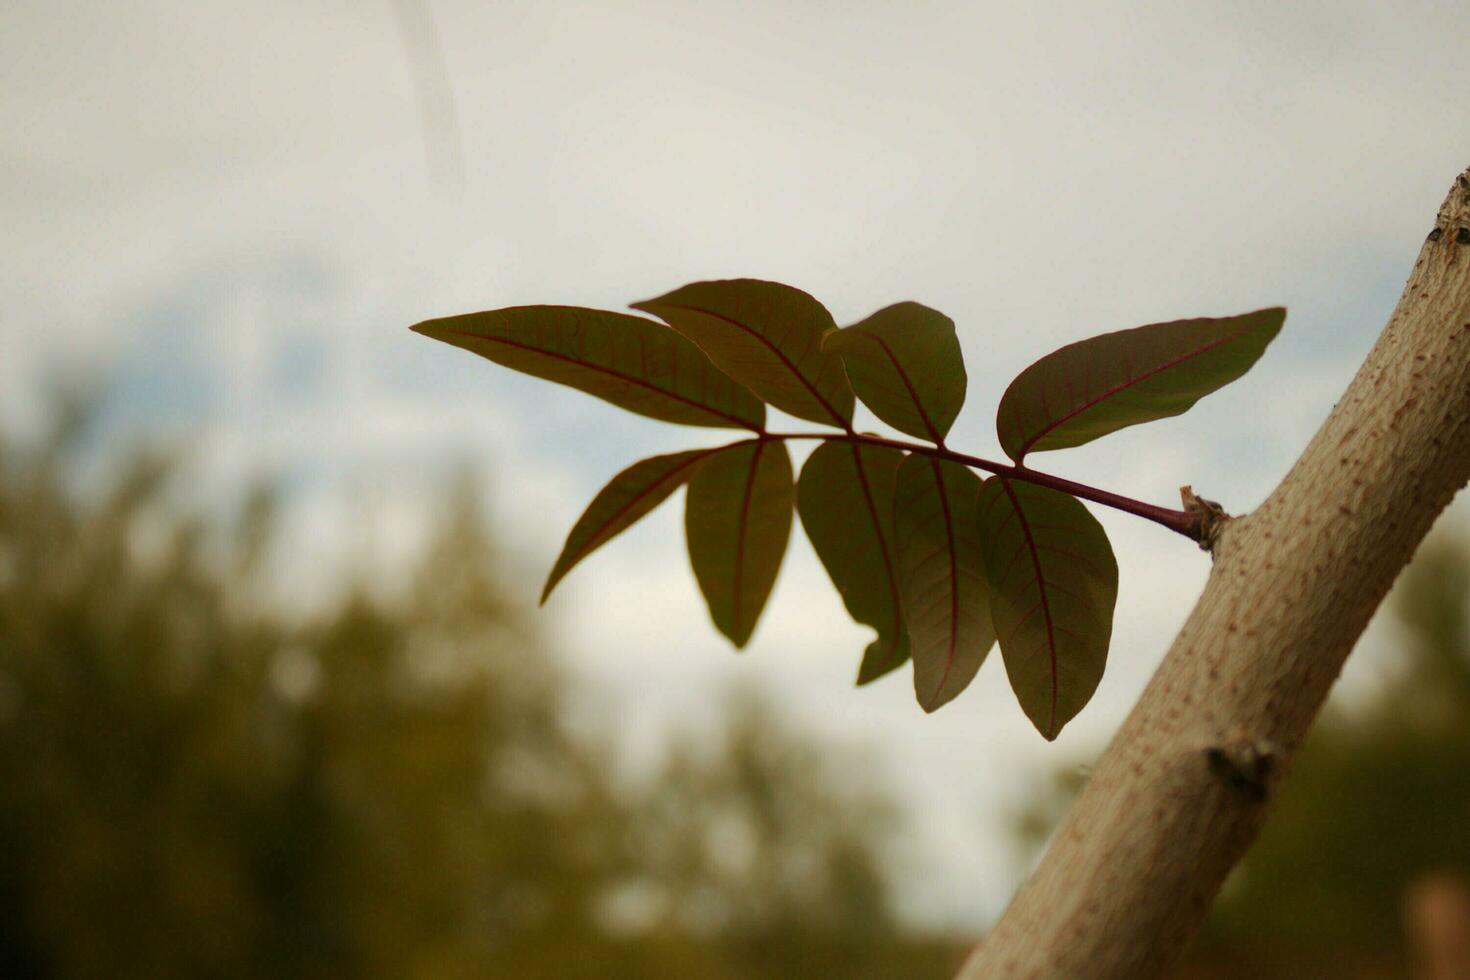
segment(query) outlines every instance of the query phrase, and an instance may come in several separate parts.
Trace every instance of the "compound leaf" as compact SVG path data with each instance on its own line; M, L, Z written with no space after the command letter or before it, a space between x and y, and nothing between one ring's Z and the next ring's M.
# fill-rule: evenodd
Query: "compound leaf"
M702 426L763 429L766 407L747 390L719 371L693 343L656 321L608 311L562 306L526 306L427 320L410 329L480 355L509 368L576 388L630 411L667 422Z
M595 497L573 527L547 579L540 601L544 603L558 582L580 561L654 509L677 489L689 481L698 463L718 449L689 451L653 457L638 462L617 474Z
M901 598L909 633L917 701L927 711L934 711L967 687L995 641L986 595L985 574L975 516L981 480L960 464L910 454L898 469L895 494L895 533Z
M1088 702L1103 675L1119 581L1116 562L1104 529L1080 502L1065 493L998 476L986 480L980 493L978 517L993 620L1010 684L1027 716L1048 741L1055 738L1064 725Z
M803 465L797 487L797 506L803 527L853 620L876 629L878 636L866 647L858 675L858 684L868 683L898 667L908 658L908 637L902 618L895 561L893 522L895 480L903 455L899 450L835 440L820 444Z
M883 421L908 434L940 444L954 422L965 400L967 377L953 321L942 313L912 301L885 307L859 323L826 335L824 350L840 353L857 396Z
M1180 320L1113 332L1068 345L1036 361L1015 378L1002 397L997 414L997 430L1003 449L1018 463L1030 452L1077 446L1124 427L1183 413L1201 398L1240 377L1256 362L1284 323L1285 309L1276 307L1227 318Z
M823 334L837 328L829 312L811 295L784 284L749 279L700 282L687 285L658 298L632 304L633 308L658 316L700 348L723 371L775 407L803 419L844 428L851 422L855 398L839 357L822 349Z
M784 442L759 440L738 443L717 451L698 464L690 482L686 504L686 536L693 570L716 627L739 648L749 640L779 571L789 537L794 495L793 472Z

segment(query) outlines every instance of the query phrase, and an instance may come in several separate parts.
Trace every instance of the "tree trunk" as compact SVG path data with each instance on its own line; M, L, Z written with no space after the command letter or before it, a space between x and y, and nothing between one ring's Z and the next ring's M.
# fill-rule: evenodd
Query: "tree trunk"
M1214 549L1214 566L1203 594L1146 690L1104 754L1038 868L961 971L961 979L1131 980L1160 976L1177 960L1199 927L1225 877L1260 831L1275 787L1288 767L1358 636L1435 519L1470 476L1470 176L1459 175L1430 232L1396 310L1359 372L1296 464L1258 511L1222 525Z

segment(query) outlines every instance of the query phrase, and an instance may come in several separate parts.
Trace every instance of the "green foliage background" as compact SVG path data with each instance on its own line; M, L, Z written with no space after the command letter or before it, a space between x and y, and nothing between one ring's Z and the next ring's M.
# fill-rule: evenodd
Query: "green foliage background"
M394 589L351 588L307 615L289 614L265 597L276 541L273 495L259 490L227 521L192 517L168 459L143 451L87 466L85 414L72 414L39 446L0 442L0 977L709 977L947 977L957 967L968 938L932 934L900 916L894 898L901 810L859 758L813 738L751 692L732 694L713 730L676 735L666 756L641 773L619 766L616 734L573 713L576 692L524 611L501 585L510 568L482 520L473 480L446 489L434 541ZM1232 880L1182 977L1407 977L1401 922L1403 892L1422 874L1470 869L1470 542L1441 532L1410 568L1392 603L1406 646L1372 693L1332 710L1312 736L1262 840ZM1033 848L1044 838L1079 781L1075 769L1034 798L1018 835Z
M258 491L232 522L202 521L181 508L168 461L144 452L116 461L100 490L82 491L84 415L74 414L44 446L0 445L0 973L3 977L635 977L946 976L958 960L959 944L905 932L894 910L885 841L897 811L883 795L847 780L839 759L754 696L732 697L716 735L687 738L647 775L619 778L611 734L569 724L569 684L530 622L500 585L507 568L479 516L479 493L471 481L447 492L435 542L389 595L358 588L306 617L288 615L264 599L263 577L274 542L272 495Z

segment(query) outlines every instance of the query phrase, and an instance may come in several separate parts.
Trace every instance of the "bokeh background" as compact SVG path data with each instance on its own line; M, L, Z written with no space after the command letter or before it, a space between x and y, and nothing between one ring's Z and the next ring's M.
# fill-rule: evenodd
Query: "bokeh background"
M1288 305L1287 329L1249 376L1180 417L1116 434L1049 464L1065 475L1166 504L1185 482L1238 513L1263 499L1321 421L1382 327L1448 182L1470 161L1461 4L472 3L441 1L100 4L52 0L0 8L0 919L0 976L944 976L1005 903L1065 800L1133 701L1204 581L1208 559L1158 527L1107 512L1122 584L1110 666L1094 701L1054 744L1034 735L993 663L954 704L925 717L901 674L861 690L851 686L866 631L852 625L799 532L755 640L737 657L709 626L682 552L679 507L668 504L577 570L543 611L531 609L562 536L603 481L634 459L719 438L643 420L407 333L407 324L435 315L543 301L615 308L695 279L753 275L802 286L848 323L901 298L924 301L957 321L971 386L952 444L995 457L991 411L1007 380L1044 351L1090 334L1159 320ZM1271 833L1230 888L1190 970L1231 976L1409 976L1405 907L1452 905L1469 862L1465 502L1446 515L1429 567L1368 633Z

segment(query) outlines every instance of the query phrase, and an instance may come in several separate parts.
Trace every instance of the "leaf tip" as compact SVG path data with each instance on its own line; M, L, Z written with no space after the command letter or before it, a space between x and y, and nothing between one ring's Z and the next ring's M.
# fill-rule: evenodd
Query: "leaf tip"
M957 692L947 694L941 689L927 696L921 693L916 692L919 705L927 714L932 714L952 700Z
M754 632L755 624L751 623L742 630L739 624L712 614L711 618L718 632L728 640L737 652L741 651L747 646Z
M1273 336L1281 329L1287 316L1287 307L1278 305L1263 308L1245 316L1253 316L1262 318L1268 325L1269 330Z
M435 340L445 341L454 335L452 330L446 327L446 320L451 318L433 318L420 321L409 326L409 331Z
M1047 727L1038 726L1038 730L1044 739L1048 742L1054 742L1059 735L1062 726L1057 724L1053 724Z

